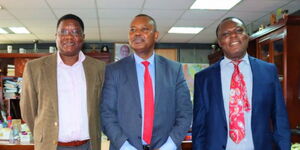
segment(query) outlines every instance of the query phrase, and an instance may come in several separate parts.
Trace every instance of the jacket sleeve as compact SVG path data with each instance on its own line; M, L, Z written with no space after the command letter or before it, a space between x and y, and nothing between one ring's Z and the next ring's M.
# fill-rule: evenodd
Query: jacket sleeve
M106 68L105 75L104 86L103 84L101 103L101 113L100 111L101 117L102 127L104 134L106 134L111 141L111 144L119 150L124 143L124 142L128 139L123 132L118 122L117 109L117 90L113 72L109 65Z
M276 144L280 150L289 150L291 146L290 135L291 137L290 131L288 117L286 109L286 104L285 106L281 85L278 78L276 67L274 65L274 72L275 94L275 104L273 110L272 116L272 120L274 128L274 134L273 136L275 140Z
M180 66L177 73L176 88L175 94L176 106L176 120L172 130L170 134L170 136L177 147L181 144L183 139L191 125L192 115L192 105L190 95L190 94L183 72L181 64Z
M201 78L199 73L195 75L194 86L194 104L193 117L192 136L192 144L193 149L198 150L204 150L205 140L205 127L206 113L206 109L205 109L203 93L200 89L204 90L203 89L201 86Z
M22 88L21 95L20 106L22 118L25 121L32 133L34 133L34 121L37 114L38 101L37 97L37 93L34 84L35 86L32 75L32 70L31 63L27 63L25 66L25 68L23 74Z

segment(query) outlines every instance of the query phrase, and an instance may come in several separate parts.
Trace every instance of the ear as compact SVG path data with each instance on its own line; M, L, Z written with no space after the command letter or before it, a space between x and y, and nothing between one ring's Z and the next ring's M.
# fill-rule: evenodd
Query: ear
M220 48L222 48L222 45L219 39L217 37L217 41Z
M83 41L85 38L85 34L82 35Z
M159 32L157 30L154 34L155 41L157 41L157 40L159 36Z

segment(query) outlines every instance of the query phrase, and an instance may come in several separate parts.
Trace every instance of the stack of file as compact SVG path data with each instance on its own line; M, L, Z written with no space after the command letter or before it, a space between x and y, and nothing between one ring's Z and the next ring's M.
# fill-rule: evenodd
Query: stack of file
M7 99L16 99L17 95L16 93L18 93L18 86L17 82L9 80L5 80L4 83L4 88L3 90L4 94L4 98Z
M7 67L7 76L15 76L15 66L10 64L8 64Z

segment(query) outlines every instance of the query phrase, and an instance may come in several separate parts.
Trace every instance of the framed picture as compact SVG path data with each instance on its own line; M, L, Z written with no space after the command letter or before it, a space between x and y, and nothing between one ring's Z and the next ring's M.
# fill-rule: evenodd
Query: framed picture
M130 48L129 44L125 43L115 43L115 49L114 53L115 55L114 60L117 61L125 57L129 56L132 52L132 50Z

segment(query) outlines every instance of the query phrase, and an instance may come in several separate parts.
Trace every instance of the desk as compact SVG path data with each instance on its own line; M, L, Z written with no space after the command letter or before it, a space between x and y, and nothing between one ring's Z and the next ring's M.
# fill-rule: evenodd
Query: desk
M182 150L192 150L192 141L183 141L181 147L182 145Z
M34 150L34 147L33 143L23 143L15 144L11 144L7 141L0 141L0 149L3 150Z
M0 141L0 150L34 150L34 145L31 143L25 143L15 144L11 144L7 141ZM192 150L192 141L183 141L182 146L182 150ZM104 148L103 150L105 150Z

